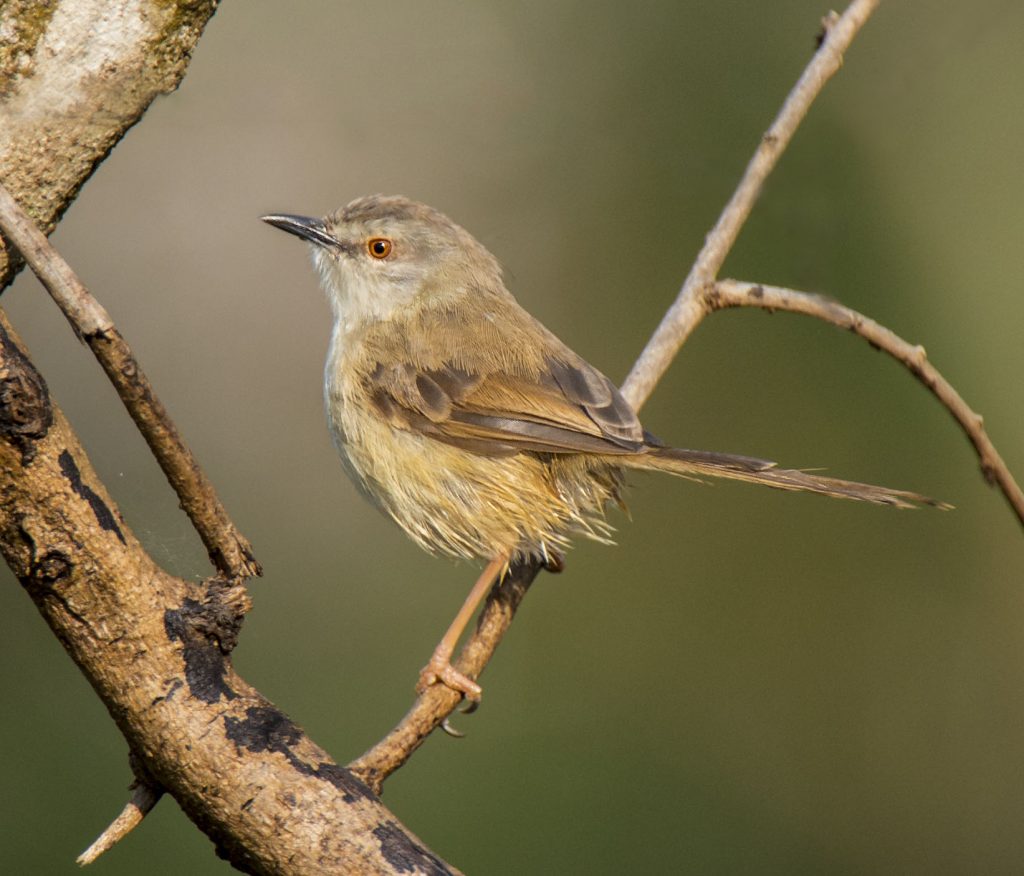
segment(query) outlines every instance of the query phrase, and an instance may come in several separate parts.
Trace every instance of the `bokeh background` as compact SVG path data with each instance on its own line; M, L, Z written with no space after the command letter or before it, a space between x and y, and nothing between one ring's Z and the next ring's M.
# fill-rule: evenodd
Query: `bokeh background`
M53 238L118 322L266 568L235 659L242 673L343 762L363 752L406 711L417 672L466 592L476 570L424 555L360 500L339 467L322 422L320 381L329 317L302 245L256 220L269 210L322 214L362 193L405 193L447 211L497 253L520 300L582 354L620 381L673 296L759 138L810 55L823 6L816 2L296 3L226 2L211 23L180 91L157 102L86 186ZM486 676L483 709L457 721L467 739L433 738L385 788L385 801L437 852L469 873L1018 873L1024 866L1024 567L1020 530L946 412L902 369L852 336L800 317L743 311L715 314L691 339L643 412L651 431L682 445L734 451L929 493L957 504L955 512L901 512L726 484L711 487L635 475L631 524L622 517L618 548L579 544L562 576L540 578ZM723 273L830 294L920 343L978 412L1018 477L1024 474L1024 177L1024 6L1011 0L966 4L884 3L811 113L769 184ZM124 743L101 705L5 568L0 594L0 749L4 754L0 831L5 873L76 873L73 859L123 806L129 776ZM100 371L31 276L22 276L3 301L129 523L165 567L195 579L208 573L201 548ZM95 869L106 874L225 874L209 843L168 799Z

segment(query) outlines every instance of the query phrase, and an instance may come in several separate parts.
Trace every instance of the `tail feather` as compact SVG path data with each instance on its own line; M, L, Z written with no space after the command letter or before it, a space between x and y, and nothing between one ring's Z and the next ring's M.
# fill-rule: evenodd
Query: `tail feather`
M804 471L778 468L774 462L751 457L678 448L650 447L648 452L617 458L616 462L635 468L657 469L685 477L709 476L761 484L783 490L812 492L837 498L843 498L903 508L930 506L946 510L953 507L949 504L912 492L856 482L814 475Z

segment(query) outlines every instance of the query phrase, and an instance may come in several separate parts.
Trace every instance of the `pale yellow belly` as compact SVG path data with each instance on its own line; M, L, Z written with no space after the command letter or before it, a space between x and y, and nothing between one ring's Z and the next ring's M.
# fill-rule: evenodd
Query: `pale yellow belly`
M497 458L478 455L412 432L397 429L375 418L351 416L346 406L339 406L341 415L332 426L335 441L355 481L415 541L428 551L468 558L489 559L504 552L515 558L529 556L545 557L568 546L568 536L576 533L607 542L611 529L604 519L604 504L610 499L618 501L622 480L619 469L603 461L574 456L544 457L527 453Z

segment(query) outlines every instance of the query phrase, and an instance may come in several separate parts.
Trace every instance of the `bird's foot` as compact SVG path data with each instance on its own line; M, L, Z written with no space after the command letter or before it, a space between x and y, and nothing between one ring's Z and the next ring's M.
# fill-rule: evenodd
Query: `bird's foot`
M461 693L468 702L475 705L479 703L482 695L482 688L474 681L454 668L450 662L450 655L435 652L428 664L421 670L416 690L419 695L435 684L441 684L457 692Z

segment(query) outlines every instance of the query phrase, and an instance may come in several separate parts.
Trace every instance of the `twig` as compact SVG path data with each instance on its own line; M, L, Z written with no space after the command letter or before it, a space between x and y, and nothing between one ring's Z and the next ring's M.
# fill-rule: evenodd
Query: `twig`
M644 403L694 326L709 312L702 290L712 284L752 207L764 181L824 84L841 66L843 54L879 0L854 0L841 17L830 16L824 23L825 33L819 48L756 151L737 190L708 237L677 298L635 364L623 388L624 395L637 409ZM385 778L401 766L433 730L442 724L461 699L457 693L436 684L417 699L407 714L392 732L348 767L378 792ZM488 596L476 631L466 642L455 668L474 679L488 662L512 620L515 610L541 566L532 563L513 570L513 581L497 585ZM510 583L517 589L517 597L510 601L505 589Z
M831 299L786 288L721 279L704 297L708 312L731 307L756 307L769 310L780 310L808 315L855 333L899 361L933 393L959 424L976 450L985 480L999 487L1020 522L1024 525L1024 494L985 431L982 416L973 411L953 387L928 360L923 346L910 344L879 323Z
M438 683L419 696L406 715L390 733L348 767L357 777L379 794L385 779L400 767L437 727L441 725L459 704L462 695ZM518 607L542 566L536 563L514 565L506 577L492 589L481 612L475 632L466 642L454 664L458 671L474 679L480 676L511 623Z
M163 793L163 789L138 780L133 785L131 798L122 811L104 831L76 860L77 865L84 866L92 863L132 831L154 807Z
M233 580L262 574L250 544L236 528L218 498L214 488L187 447L124 339L117 330L110 316L86 288L32 220L24 213L4 186L0 184L0 230L20 252L67 318L76 333L93 351L156 458L220 573Z
M676 299L663 318L621 387L624 396L638 410L648 398L690 333L705 315L704 291L715 279L750 212L767 177L788 145L795 131L824 85L841 66L844 54L856 35L878 4L878 0L854 0L841 16L832 15L823 22L825 30L819 49L790 93L777 117L764 135L737 189L708 236Z

